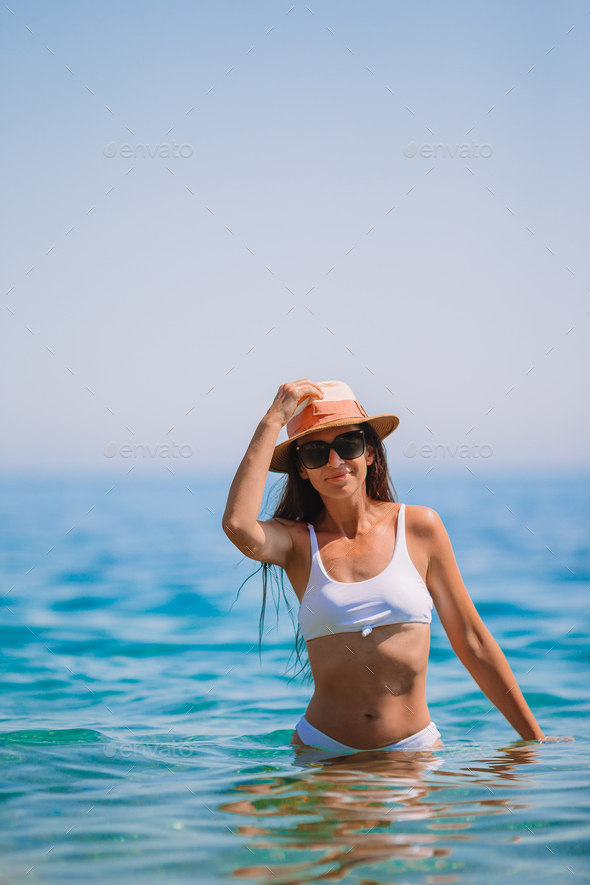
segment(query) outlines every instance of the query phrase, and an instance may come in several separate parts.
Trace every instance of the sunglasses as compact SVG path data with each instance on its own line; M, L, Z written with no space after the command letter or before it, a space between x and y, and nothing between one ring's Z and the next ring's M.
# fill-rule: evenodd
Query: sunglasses
M328 462L331 450L334 449L342 460L352 460L360 457L365 452L365 438L363 429L359 429L344 433L335 438L331 444L320 440L307 442L296 446L296 450L303 466L309 469L315 469L325 466Z

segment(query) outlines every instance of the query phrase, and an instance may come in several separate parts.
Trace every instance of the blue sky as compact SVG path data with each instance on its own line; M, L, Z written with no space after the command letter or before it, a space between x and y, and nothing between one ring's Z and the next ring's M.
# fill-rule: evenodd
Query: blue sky
M106 445L189 443L195 452L179 469L231 469L282 381L303 377L346 380L369 412L396 411L402 422L388 444L391 457L401 459L408 444L488 444L494 451L486 466L587 466L590 273L588 249L587 98L590 14L581 2L549 3L244 3L102 4L14 2L2 11L4 269L1 329L3 469L70 468L123 471L128 462L104 457ZM193 150L186 158L104 156L106 145L173 143ZM404 157L406 146L473 144L491 145L491 157ZM166 462L148 460L139 469L163 471Z

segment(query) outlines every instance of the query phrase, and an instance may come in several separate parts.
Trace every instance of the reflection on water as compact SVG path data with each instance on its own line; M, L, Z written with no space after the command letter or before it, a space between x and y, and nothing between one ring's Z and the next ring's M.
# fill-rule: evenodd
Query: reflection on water
M233 870L234 877L288 883L341 879L354 868L369 864L387 864L383 871L394 875L432 871L432 859L448 859L440 864L440 872L420 880L432 883L459 882L466 863L452 863L453 843L477 840L476 828L485 838L489 827L476 826L478 819L511 814L530 805L497 795L498 788L517 787L534 782L519 767L539 760L539 750L529 745L508 748L458 767L440 753L422 750L409 755L401 751L362 752L319 762L304 759L308 751L297 748L295 764L302 769L292 776L262 778L238 782L232 790L244 795L220 806L220 810L236 815L259 818L260 825L239 825L229 830L248 838L247 847L254 854L262 848L269 863L253 863ZM505 841L516 841L521 837L507 836Z

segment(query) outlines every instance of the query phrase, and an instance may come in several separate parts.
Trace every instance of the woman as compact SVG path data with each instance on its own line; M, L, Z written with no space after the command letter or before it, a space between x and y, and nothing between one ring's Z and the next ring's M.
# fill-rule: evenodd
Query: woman
M446 531L438 514L428 507L395 504L381 440L394 431L400 420L392 414L369 416L343 382L314 382L304 379L283 385L255 433L233 481L223 519L223 529L238 549L251 559L281 567L287 575L299 601L299 623L306 646L316 689L292 736L292 744L345 753L363 750L432 749L444 746L426 705L425 692L433 601L454 651L483 691L524 740L559 740L545 737L519 689L506 658L480 618L463 584ZM268 470L289 473L278 515L267 521L258 520ZM276 445L282 426L287 425L288 441Z

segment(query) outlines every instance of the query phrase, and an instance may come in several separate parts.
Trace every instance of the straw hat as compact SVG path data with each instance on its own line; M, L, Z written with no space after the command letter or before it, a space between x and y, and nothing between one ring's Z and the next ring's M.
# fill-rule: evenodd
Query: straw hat
M398 416L389 413L370 416L358 401L348 384L338 381L317 382L324 393L324 398L320 400L314 397L308 397L299 404L286 426L288 439L275 447L269 471L281 473L287 471L289 450L294 441L310 433L335 427L351 424L369 423L382 440L397 428L399 421Z

